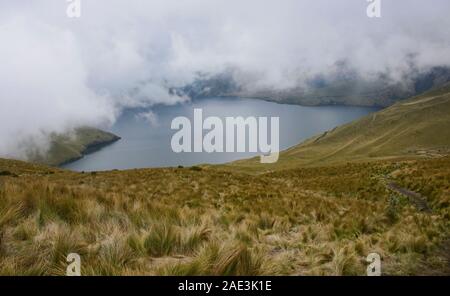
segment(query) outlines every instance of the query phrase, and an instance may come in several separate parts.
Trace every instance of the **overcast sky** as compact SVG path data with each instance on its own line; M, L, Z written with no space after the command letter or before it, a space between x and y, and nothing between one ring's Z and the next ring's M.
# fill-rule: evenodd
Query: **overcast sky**
M81 18L68 18L66 14L68 3L64 0L0 0L0 156L23 157L25 143L34 142L45 148L48 132L60 132L79 125L105 126L112 123L123 107L150 105L156 103L174 104L189 98L169 95L168 87L182 86L192 82L198 72L214 74L229 68L239 69L242 81L254 87L265 87L281 89L292 87L317 74L325 74L332 71L338 61L344 60L362 75L369 77L378 73L388 73L393 80L397 80L414 64L419 70L440 65L450 65L450 0L381 0L382 19L368 18L366 14L367 0L103 0L81 0Z

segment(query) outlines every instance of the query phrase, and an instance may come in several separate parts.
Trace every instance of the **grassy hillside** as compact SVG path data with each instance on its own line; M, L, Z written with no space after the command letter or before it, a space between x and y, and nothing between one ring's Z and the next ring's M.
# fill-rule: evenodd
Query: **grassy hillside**
M407 100L399 102L392 106L376 113L367 116L361 119L339 127L312 138L301 144L282 152L278 163L270 166L266 164L260 165L258 159L238 161L230 165L228 168L242 170L272 170L302 166L309 166L326 165L334 163L343 163L349 161L362 161L397 158L434 157L447 154L450 150L450 83L442 88Z
M94 128L84 127L76 129L73 133L65 135L53 135L50 148L48 152L45 156L39 155L31 156L30 160L34 162L55 166L70 162L82 158L85 154L90 153L99 149L120 139L119 137L111 133Z
M0 160L0 275L64 275L66 266L67 253L78 252L82 259L82 275L257 275L264 274L287 275L365 275L367 264L364 259L371 251L382 255L382 274L450 274L448 246L450 211L450 157L445 158L398 162L383 161L316 168L303 168L256 175L225 172L215 168L148 169L91 173L78 173L10 160ZM389 189L388 181L421 194L429 210L424 211L406 196Z

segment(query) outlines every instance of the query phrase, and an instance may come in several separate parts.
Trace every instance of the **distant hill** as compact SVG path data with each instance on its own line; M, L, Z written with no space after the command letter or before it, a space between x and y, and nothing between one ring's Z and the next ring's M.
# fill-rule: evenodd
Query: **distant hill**
M121 138L113 134L98 129L87 127L83 127L75 130L73 133L64 135L56 134L52 136L51 145L47 154L43 156L39 154L29 156L31 162L32 161L38 163L56 166L77 160L90 153L119 140Z
M253 169L261 168L267 170L298 166L313 166L341 162L360 160L370 160L409 157L434 157L450 153L450 83L443 87L438 89L410 99L399 102L390 107L314 137L281 153L278 163L272 166L258 164L259 159L238 161L230 165L231 167Z
M299 83L300 86L287 89L275 89L271 87L265 89L250 87L235 80L234 77L243 74L237 74L231 70L212 76L202 75L193 83L177 91L194 99L218 96L238 96L292 104L311 106L320 105L376 106L385 107L389 106L400 100L408 98L441 87L450 81L450 68L444 67L436 67L424 72L412 71L400 82L393 83L389 76L381 74L377 77L369 79L361 76L348 68L343 64L336 72L326 77L320 75L303 83Z

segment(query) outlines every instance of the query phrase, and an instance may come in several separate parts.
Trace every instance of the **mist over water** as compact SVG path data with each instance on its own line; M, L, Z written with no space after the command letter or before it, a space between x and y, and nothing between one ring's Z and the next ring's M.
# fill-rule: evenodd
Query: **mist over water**
M245 118L250 116L261 117L279 117L280 123L280 148L283 150L294 145L310 137L378 110L378 108L335 106L307 107L294 105L286 105L252 99L234 98L211 98L173 106L159 106L151 110L145 109L127 109L110 130L123 138L121 140L97 152L86 156L82 159L64 166L64 168L79 171L96 171L118 169L127 169L153 167L186 166L205 163L217 164L258 155L258 153L173 153L171 147L171 139L176 130L170 130L171 122L176 116L187 116L193 124L193 108L203 108L203 118L210 116L218 116L224 121L226 117L234 117L241 116Z

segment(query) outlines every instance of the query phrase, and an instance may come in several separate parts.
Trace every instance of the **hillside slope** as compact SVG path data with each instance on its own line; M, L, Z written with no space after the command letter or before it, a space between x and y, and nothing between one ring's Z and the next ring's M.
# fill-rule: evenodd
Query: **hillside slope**
M281 153L279 161L271 166L258 164L259 158L248 160L238 161L230 165L231 168L266 169L270 170L298 166L311 166L350 161L361 160L365 161L379 159L413 157L432 157L447 154L450 150L450 84L446 84L444 87L410 99L399 102L390 107L312 138Z
M17 161L0 159L0 275L65 275L67 254L77 252L82 258L82 275L365 275L367 266L365 259L369 253L376 252L383 258L382 275L414 275L429 274L448 275L450 271L448 247L450 207L450 156L437 159L425 159L418 161L382 161L315 168L299 168L258 175L225 172L215 168L175 168L79 173ZM419 193L427 211L408 198L389 189L391 184Z
M52 137L50 149L45 155L36 154L29 157L30 161L53 166L56 166L80 159L84 155L95 151L120 139L120 137L108 132L93 128L87 127L83 127L75 130L73 134L59 135L53 135Z

